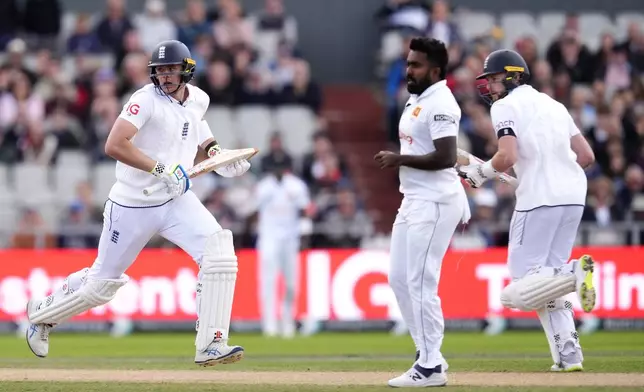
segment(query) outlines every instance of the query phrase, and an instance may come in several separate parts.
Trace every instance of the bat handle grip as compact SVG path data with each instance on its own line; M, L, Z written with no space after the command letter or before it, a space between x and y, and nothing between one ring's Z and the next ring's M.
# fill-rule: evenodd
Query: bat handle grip
M143 194L147 196L149 196L156 192L166 188L166 184L162 182L160 182L148 187L147 187L143 189Z

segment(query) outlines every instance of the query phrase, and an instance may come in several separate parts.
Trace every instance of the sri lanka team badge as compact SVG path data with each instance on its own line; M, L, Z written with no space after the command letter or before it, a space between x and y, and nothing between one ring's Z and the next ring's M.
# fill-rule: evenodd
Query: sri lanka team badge
M421 111L421 107L419 106L417 107L416 107L412 113L413 117L418 117Z

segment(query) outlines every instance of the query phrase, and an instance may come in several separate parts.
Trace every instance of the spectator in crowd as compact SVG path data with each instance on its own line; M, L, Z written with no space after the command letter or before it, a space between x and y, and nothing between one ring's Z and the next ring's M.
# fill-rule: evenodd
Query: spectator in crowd
M276 162L282 163L285 167L292 168L293 166L293 160L291 156L286 152L283 145L281 133L277 132L273 132L270 138L269 146L269 150L267 154L262 157L261 162L261 168L263 173L268 173L271 169L271 167L274 167Z
M337 190L336 199L336 205L322 217L318 230L323 237L324 246L339 248L356 248L360 247L362 240L373 234L373 227L371 219L366 212L358 207L356 196L352 190L346 188Z
M628 27L628 32L627 39L621 44L626 50L628 54L628 62L640 72L644 72L644 33L640 24L636 22L631 22Z
M253 46L254 36L252 25L243 15L243 11L241 6L237 0L225 0L220 3L221 16L214 24L214 34L217 45L222 48L233 52L241 48L249 48Z
M529 70L533 70L537 61L539 60L538 46L536 41L534 37L530 36L526 36L519 39L516 43L516 50L525 60Z
M315 113L320 115L322 103L322 96L320 88L315 82L311 80L309 63L304 60L296 60L293 65L293 78L292 82L285 86L282 91L278 93L277 103L281 105L303 105L309 107Z
M337 186L347 175L347 166L343 159L337 155L330 140L326 134L322 133L317 133L314 137L313 148L313 152L308 154L304 157L302 178L307 183L314 193L323 188Z
M235 213L234 209L226 203L225 199L226 193L224 187L217 187L206 201L205 205L209 212L215 216L222 227L226 227L235 233L239 233L243 228L243 224L240 218Z
M278 33L280 42L293 46L297 44L298 38L297 21L293 16L286 14L283 2L283 0L265 0L265 9L254 14L250 18L254 31L268 33L273 32Z
M431 16L426 31L426 35L444 42L447 47L458 46L461 44L461 38L459 30L456 24L450 20L450 12L448 3L444 0L434 0L432 4Z
M25 58L27 47L25 41L19 38L15 38L8 43L7 48L7 60L2 68L8 70L7 80L12 80L19 76L15 74L22 74L27 75L31 83L33 84L37 82L37 75L25 66Z
M166 14L166 5L164 0L146 0L145 5L145 12L134 20L134 24L139 34L142 48L147 53L151 53L158 44L162 41L169 40L173 40L177 38L177 28L175 24Z
M574 83L591 83L594 78L593 65L593 57L586 46L580 42L578 33L571 29L563 30L561 37L551 45L548 49L546 57L552 68L556 73L562 70L568 73L570 80Z
M84 53L99 53L102 49L101 44L95 31L92 30L91 21L91 15L83 13L79 13L76 17L75 29L71 36L68 38L67 45L67 52L71 54Z
M106 14L103 19L99 22L96 28L96 33L100 41L103 48L108 52L117 53L121 51L123 46L124 37L126 33L134 28L133 24L125 11L125 4L124 0L107 0L107 7Z
M54 134L45 131L42 120L31 119L26 121L26 130L20 134L18 141L18 146L21 156L22 161L28 163L32 163L45 166L48 166L53 163L58 149L58 138Z
M607 177L600 177L589 184L589 197L583 215L582 220L596 223L601 227L606 227L615 221L620 221L624 219L624 212L616 202L614 190L612 181Z
M644 197L644 169L636 164L632 164L626 170L624 178L624 182L617 193L616 198L619 210L628 211L632 209L634 199L639 195Z
M27 75L20 73L13 73L13 79L9 80L7 91L0 96L0 127L10 127L15 123L20 111L29 116L30 119L40 121L44 119L44 103L42 98L38 94L33 94L31 82Z
M90 150L92 157L95 161L101 161L109 158L104 154L104 145L113 124L120 112L122 106L115 94L115 76L110 69L105 68L96 73L93 84L93 94L94 98L90 108L90 126L91 132L89 135L88 149Z
M76 185L76 196L68 207L66 216L64 216L59 227L60 235L58 239L59 247L66 248L94 248L98 246L98 241L102 226L102 218L103 212L101 208L93 204L93 191L90 183L86 181L82 181Z
M184 43L192 52L197 41L197 38L201 36L208 36L212 35L212 23L207 18L207 10L203 0L187 0L184 19L178 28L178 40Z
M377 10L375 16L380 28L384 31L396 30L411 31L415 33L420 33L426 31L429 21L429 14L430 8L426 1L422 0L387 0L384 5Z
M210 105L222 105L231 106L236 103L236 92L239 81L237 79L233 80L232 72L229 65L221 59L215 58L209 64L205 74L198 77L197 82L198 86L203 89L210 98Z
M51 235L51 230L47 225L38 211L32 207L26 207L21 211L21 216L11 241L11 247L21 249L32 249L55 248L57 244L55 236Z

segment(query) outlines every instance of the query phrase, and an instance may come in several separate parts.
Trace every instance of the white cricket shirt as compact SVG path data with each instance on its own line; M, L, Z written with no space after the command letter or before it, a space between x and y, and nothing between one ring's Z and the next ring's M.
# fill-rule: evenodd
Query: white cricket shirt
M587 186L587 179L583 169L576 162L576 156L571 147L571 137L579 133L579 131L565 106L545 94L537 91L527 84L514 89L505 97L495 102L491 109L491 118L498 136L514 133L517 139L518 151L518 159L513 168L519 180L519 185L516 191L516 211L525 211L544 206L585 205Z
M256 190L256 194L258 205L258 234L261 236L274 236L278 237L289 236L299 236L300 211L307 208L310 203L310 197L307 185L299 178L291 174L285 174L280 182L274 175L269 175L258 182Z
M172 98L156 92L154 85L150 83L135 92L124 106L119 117L133 124L139 130L131 140L135 146L152 159L167 164L179 163L186 169L192 168L199 145L213 136L208 124L202 119L209 105L209 96L196 86L187 85L189 96L183 104ZM161 181L150 173L135 168L117 161L116 168L116 182L108 195L111 200L121 205L136 207L162 205L171 199L165 191L160 191L148 196L143 195L142 189Z
M435 151L434 140L449 136L457 137L461 115L461 111L451 91L444 80L432 85L420 95L412 95L407 102L399 123L400 155L425 155ZM455 168L451 168L435 171L422 170L401 166L399 171L400 191L406 198L422 199L442 203L452 201L454 197L465 192Z

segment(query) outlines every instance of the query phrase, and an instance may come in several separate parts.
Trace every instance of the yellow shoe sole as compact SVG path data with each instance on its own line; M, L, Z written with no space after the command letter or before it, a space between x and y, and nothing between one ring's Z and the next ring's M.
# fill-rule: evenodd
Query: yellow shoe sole
M584 272L584 278L581 286L579 295L582 308L585 312L590 312L594 309L596 300L596 291L593 284L594 261L590 255L584 255L579 260L580 266Z

